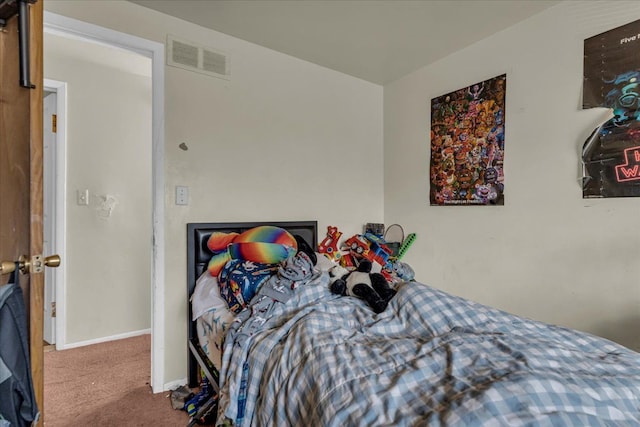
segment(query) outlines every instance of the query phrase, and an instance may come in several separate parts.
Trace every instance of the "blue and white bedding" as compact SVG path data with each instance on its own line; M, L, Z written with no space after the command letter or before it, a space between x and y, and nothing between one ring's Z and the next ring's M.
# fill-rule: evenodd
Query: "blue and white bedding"
M287 301L271 307L268 318L252 323L253 334L243 333L243 325L253 320L243 311L229 327L224 346L218 425L298 426L640 426L640 354L609 341L587 334L522 318L457 297L416 282L399 285L398 292L384 312L376 314L360 299L332 295L328 289L328 276L324 273L295 291Z

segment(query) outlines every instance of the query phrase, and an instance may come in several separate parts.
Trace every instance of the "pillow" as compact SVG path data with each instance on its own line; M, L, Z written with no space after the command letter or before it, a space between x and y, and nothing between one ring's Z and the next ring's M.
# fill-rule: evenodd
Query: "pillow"
M192 306L192 320L194 321L208 311L219 309L229 309L226 300L221 299L219 282L217 278L210 275L205 272L198 279L193 293L190 299Z

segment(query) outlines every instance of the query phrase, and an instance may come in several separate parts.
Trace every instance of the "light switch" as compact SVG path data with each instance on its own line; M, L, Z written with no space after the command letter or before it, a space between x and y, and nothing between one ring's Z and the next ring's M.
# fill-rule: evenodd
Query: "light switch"
M189 190L187 186L176 186L176 202L175 200L176 205L188 205L189 203Z
M80 190L81 189L77 190L77 204L83 206L89 205L89 191L90 190L86 189Z

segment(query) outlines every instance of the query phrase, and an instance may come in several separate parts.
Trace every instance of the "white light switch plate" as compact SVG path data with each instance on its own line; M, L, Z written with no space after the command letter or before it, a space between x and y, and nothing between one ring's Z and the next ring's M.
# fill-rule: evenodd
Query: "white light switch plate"
M188 187L184 186L176 186L176 197L175 201L176 205L188 205L189 203L189 191Z

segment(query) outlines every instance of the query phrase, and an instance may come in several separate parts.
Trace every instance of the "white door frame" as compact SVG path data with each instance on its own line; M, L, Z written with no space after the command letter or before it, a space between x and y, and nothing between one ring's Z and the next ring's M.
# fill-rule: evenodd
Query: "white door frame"
M152 333L151 358L151 385L154 393L163 392L165 387L164 380L165 361L164 346L165 339L164 314L165 283L164 266L165 238L164 233L164 48L163 44L49 12L44 11L44 32L68 37L73 37L127 50L149 57L152 61L152 194L152 223L151 286L152 310L151 329Z
M66 139L67 125L66 111L67 83L48 79L44 79L44 91L56 92L56 142L51 150L56 176L53 189L53 212L48 212L50 207L44 206L44 212L53 216L53 221L49 236L44 237L48 239L52 242L53 253L44 255L59 254L64 261L66 257L66 235L65 231L66 217L66 151L67 143ZM58 268L49 269L53 277L54 294L63 298L56 298L56 312L60 314L56 318L54 334L56 350L64 350L66 343L66 332L65 301L64 296L66 291L65 286L66 263L62 261Z

